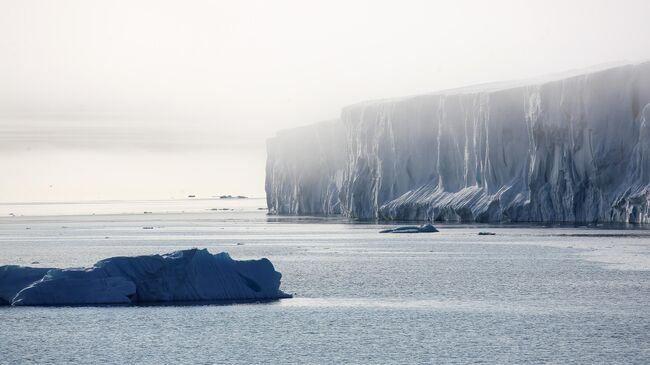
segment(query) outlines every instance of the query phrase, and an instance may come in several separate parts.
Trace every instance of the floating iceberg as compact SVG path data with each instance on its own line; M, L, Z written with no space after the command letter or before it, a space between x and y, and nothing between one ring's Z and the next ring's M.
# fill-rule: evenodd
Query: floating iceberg
M10 304L17 293L24 288L37 281L43 278L50 268L41 268L23 267L14 265L0 266L0 305L6 305Z
M645 63L606 67L517 83L485 85L402 98L365 102L344 108L338 120L281 132L267 142L266 191L269 214L338 214L359 219L444 221L605 222L650 223L650 61Z
M403 226L399 227L380 231L380 233L431 233L440 232L431 224L426 224L418 226Z
M72 269L45 269L15 266L0 266L0 299L4 304L19 305L86 305L109 304L134 304L164 302L229 301L268 300L291 297L279 289L281 276L267 259L243 261L233 260L227 253L211 254L205 249L189 249L168 254L131 257L115 257L99 261L92 268Z

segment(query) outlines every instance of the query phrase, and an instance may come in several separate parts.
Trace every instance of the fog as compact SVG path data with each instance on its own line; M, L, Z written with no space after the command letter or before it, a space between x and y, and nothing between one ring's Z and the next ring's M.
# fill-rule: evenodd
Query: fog
M189 1L7 0L0 3L0 202L179 198L192 194L203 197L225 194L264 195L265 140L278 130L338 117L340 107L363 100L408 95L479 83L525 78L616 61L650 59L650 4L647 0L609 1L303 1Z

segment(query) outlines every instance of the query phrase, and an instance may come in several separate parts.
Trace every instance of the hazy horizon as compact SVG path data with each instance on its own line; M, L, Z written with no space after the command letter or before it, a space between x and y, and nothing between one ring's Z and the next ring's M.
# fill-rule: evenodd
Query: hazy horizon
M6 177L0 180L0 202L60 201L181 198L191 194L204 197L226 194L264 196L265 140L280 130L338 117L341 107L366 100L403 96L490 82L523 79L611 62L650 60L650 24L645 20L650 8L648 1L575 1L571 2L463 1L357 1L351 2L249 1L233 2L125 1L65 0L54 2L28 0L0 3L0 165Z

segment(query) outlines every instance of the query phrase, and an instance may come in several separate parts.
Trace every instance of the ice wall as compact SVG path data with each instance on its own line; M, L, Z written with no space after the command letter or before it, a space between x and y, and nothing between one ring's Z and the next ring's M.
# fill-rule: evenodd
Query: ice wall
M275 138L268 140L267 145L266 188L267 205L273 213L282 214L340 214L339 194L342 182L343 170L346 155L344 147L344 140L345 136L342 124L337 120L323 122L310 126L280 132Z
M355 218L479 221L650 222L650 130L650 64L646 62L548 78L544 80L458 89L419 96L361 103L344 108L339 121L283 132L268 142L267 197L270 212L281 214L341 214Z

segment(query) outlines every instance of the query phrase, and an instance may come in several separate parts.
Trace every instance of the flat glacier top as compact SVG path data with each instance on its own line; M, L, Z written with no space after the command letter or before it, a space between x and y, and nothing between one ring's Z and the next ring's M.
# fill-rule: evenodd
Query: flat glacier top
M399 97L393 97L389 98L368 100L348 105L344 109L352 107L356 107L378 103L397 102L424 96L446 95L471 94L485 92L491 92L529 86L535 86L567 79L586 76L618 68L629 66L638 66L646 63L650 63L650 59L636 62L626 61L619 61L604 63L583 68L580 68L528 78L503 81L499 81L476 84L441 90L426 93L422 93Z

